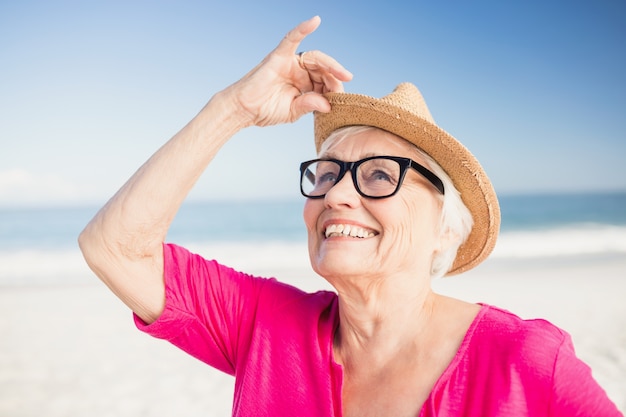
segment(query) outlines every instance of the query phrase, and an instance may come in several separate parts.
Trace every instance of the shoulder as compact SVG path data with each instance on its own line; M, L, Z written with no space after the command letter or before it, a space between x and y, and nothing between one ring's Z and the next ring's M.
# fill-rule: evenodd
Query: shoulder
M524 319L513 313L501 308L484 304L482 317L481 317L476 330L476 335L486 339L491 339L502 342L508 341L513 342L517 347L521 343L527 342L529 343L542 340L544 345L552 346L558 348L569 336L566 332L545 319L536 318L534 319Z
M546 320L538 319L526 320L506 310L484 304L467 335L463 345L466 350L462 354L456 372L462 374L468 390L464 395L469 396L476 394L479 386L490 387L493 398L508 398L507 404L526 404L531 407L547 408L554 386L554 370L563 345L570 343L568 334Z
M495 348L490 351L494 358L499 358L501 362L499 366L494 361L492 370L496 373L503 369L502 363L508 362L506 373L506 380L519 391L524 393L524 401L528 404L535 404L539 410L550 410L548 415L571 416L617 416L621 414L592 375L591 368L576 355L571 335L545 319L523 319L505 310L485 305L485 313L479 334ZM482 349L487 347L482 343Z
M480 355L483 361L487 358L500 363L506 362L514 366L520 372L529 372L535 375L542 375L547 378L551 378L555 363L564 345L571 346L571 339L568 333L546 320L542 319L524 319L506 310L497 307L485 305L481 312L481 317L477 321L471 343L473 355Z
M448 399L454 403L482 410L481 415L501 415L504 406L508 411L507 415L550 415L619 415L614 406L592 376L590 368L576 356L571 338L568 333L546 320L540 319L524 319L506 310L484 304L467 334L459 353L459 360L445 379L446 387L456 383Z

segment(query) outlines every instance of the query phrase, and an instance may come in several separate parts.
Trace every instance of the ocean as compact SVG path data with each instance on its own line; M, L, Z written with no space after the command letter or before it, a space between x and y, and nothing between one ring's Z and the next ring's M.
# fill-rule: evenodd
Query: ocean
M502 225L500 237L492 258L531 258L560 256L607 255L626 256L626 192L620 193L509 195L501 196ZM201 253L205 250L232 258L266 263L270 265L274 262L306 262L306 233L302 218L302 200L289 201L187 202L181 207L166 240L187 246ZM81 282L89 272L81 258L76 242L78 234L97 211L99 207L56 207L52 208L0 208L0 286L13 285L54 285Z

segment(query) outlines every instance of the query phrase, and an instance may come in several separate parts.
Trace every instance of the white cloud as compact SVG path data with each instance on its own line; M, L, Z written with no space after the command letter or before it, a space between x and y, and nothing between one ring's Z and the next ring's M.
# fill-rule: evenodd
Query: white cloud
M80 193L75 185L58 175L54 174L33 173L23 169L12 169L5 171L0 171L0 205L7 206L13 205L72 202L77 200Z

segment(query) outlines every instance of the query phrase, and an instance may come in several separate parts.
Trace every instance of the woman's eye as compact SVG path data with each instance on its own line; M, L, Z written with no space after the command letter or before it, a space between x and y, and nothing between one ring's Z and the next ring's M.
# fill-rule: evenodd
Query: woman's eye
M335 182L337 177L335 173L333 172L330 172L319 175L318 176L318 183L326 183L330 182L333 183Z
M387 173L383 171L378 170L373 172L370 176L370 180L375 181L382 181L391 182L392 180L391 176Z

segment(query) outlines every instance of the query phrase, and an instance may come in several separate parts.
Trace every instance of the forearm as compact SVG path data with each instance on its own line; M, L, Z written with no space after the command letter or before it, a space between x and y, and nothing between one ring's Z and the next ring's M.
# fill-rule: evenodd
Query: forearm
M145 320L157 314L162 307L162 245L170 225L179 207L199 177L222 146L236 132L247 125L245 118L237 109L226 93L218 93L186 126L156 152L127 182L98 213L81 234L79 242L85 258L92 269L119 297ZM137 294L143 292L139 288L155 292L137 300ZM141 314L144 309L147 313Z
M101 233L111 234L112 240L119 242L126 239L133 240L136 236L145 244L162 243L171 222L181 204L199 177L216 154L232 135L247 124L222 92L218 94L190 122L165 144L135 173L98 214L94 220L101 225Z

